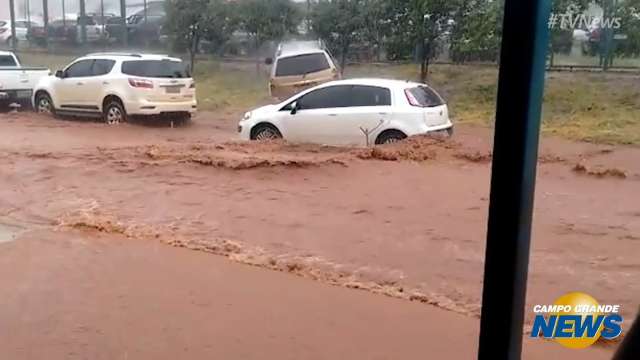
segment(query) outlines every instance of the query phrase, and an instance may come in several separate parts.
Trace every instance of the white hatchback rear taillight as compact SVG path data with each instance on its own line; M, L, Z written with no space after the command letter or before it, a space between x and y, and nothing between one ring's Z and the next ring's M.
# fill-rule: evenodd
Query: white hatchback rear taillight
M135 88L152 89L154 88L154 85L152 81L144 79L129 78L128 81L130 85L131 86Z

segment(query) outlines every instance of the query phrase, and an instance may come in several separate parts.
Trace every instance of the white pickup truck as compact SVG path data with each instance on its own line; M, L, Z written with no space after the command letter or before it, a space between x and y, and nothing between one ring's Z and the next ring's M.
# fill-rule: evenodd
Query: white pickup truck
M40 79L49 75L51 70L41 67L22 67L18 58L14 53L5 51L0 51L0 104L5 105L12 103L30 104L33 89Z

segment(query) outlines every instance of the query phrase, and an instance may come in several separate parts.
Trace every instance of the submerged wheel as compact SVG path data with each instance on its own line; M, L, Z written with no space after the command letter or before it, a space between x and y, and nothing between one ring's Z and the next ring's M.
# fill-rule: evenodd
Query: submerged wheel
M251 139L259 141L272 140L283 138L281 134L273 125L265 124L261 124L254 128L251 132Z
M403 133L401 131L393 130L388 130L379 135L375 142L376 145L389 144L398 142L404 140L407 136Z
M104 122L109 125L114 125L126 122L126 113L124 108L122 104L116 100L112 100L114 101L110 101L104 109Z
M50 96L48 94L44 93L39 93L36 98L35 103L36 110L38 113L49 114L55 114L55 109L52 101Z

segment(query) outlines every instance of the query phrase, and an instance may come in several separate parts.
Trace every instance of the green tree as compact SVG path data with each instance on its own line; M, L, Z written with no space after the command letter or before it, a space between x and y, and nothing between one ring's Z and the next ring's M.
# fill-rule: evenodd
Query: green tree
M209 41L211 44L213 49L223 49L225 44L228 42L232 34L237 29L237 20L233 15L233 5L223 0L209 0L209 2L206 14L206 25L204 26L203 39Z
M451 59L455 62L478 61L496 61L498 58L502 33L503 1L487 0L462 0L455 11L454 20L450 42Z
M415 58L420 64L420 81L426 82L430 61L437 56L439 51L446 41L445 35L449 29L449 21L451 17L458 5L458 0L391 0L391 18L394 25L391 31L394 33L393 38L403 41L410 41L415 47Z
M619 40L616 49L616 55L631 57L636 57L640 56L640 0L628 0L617 10L616 15L620 17L621 27L618 31L620 33L626 35L626 39Z
M206 31L208 6L209 0L168 0L165 5L167 15L164 25L165 29L172 38L174 48L181 49L186 49L189 53L191 69L193 70L195 66L195 57L199 44L203 37Z
M381 52L388 33L390 29L389 9L390 11L389 0L364 0L362 32L361 37L365 44L371 47L375 55L376 62L381 60Z
M238 4L236 9L237 19L240 28L249 34L253 42L256 59L256 70L259 71L260 62L259 49L265 41L279 39L283 37L287 34L296 34L296 30L301 18L298 8L292 4L290 0L241 0Z
M340 71L343 72L345 67L349 52L352 45L360 35L363 29L364 0L321 0L312 10L310 17L311 30L319 37L326 42L330 50L340 56Z

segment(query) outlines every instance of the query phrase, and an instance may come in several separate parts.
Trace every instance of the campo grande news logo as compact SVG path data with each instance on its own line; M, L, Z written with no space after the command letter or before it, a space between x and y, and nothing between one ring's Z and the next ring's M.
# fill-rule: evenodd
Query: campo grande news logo
M576 349L585 348L592 345L601 337L608 340L621 336L623 319L620 313L620 305L601 305L590 295L579 292L571 292L560 297L551 305L535 305L533 309L535 316L531 336L553 339L566 347Z

